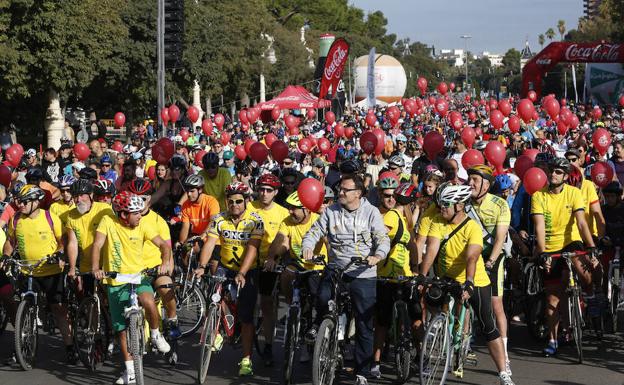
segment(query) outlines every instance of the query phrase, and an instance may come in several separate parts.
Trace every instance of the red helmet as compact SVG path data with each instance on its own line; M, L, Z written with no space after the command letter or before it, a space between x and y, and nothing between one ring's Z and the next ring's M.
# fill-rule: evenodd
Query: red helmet
M281 183L278 177L271 173L266 173L259 177L256 184L257 186L264 185L269 186L275 189L279 189L281 187Z
M229 184L226 188L225 192L226 196L240 194L246 197L250 196L251 192L250 188L245 184L240 182L236 182Z
M142 212L145 208L145 203L142 198L128 191L122 191L113 198L112 203L113 208L116 213L119 213L124 211L130 213Z
M417 186L410 183L402 183L395 189L394 193L397 203L404 205L410 204L416 200L418 192Z
M581 188L582 180L583 182L583 177L581 172L577 166L571 165L570 169L570 173L568 174L568 178L567 183L572 186L574 187Z
M137 178L133 180L132 180L128 188L131 193L138 195L148 195L150 194L152 190L152 186L149 180L147 179Z

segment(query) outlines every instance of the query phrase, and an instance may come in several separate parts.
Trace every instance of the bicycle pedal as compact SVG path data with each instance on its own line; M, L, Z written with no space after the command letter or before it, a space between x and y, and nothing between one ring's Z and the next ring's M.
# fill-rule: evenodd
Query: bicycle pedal
M465 364L473 366L477 366L478 364L478 359L476 358L466 358L464 362Z
M459 378L463 378L463 369L459 369L457 370L453 370L452 373L455 377Z

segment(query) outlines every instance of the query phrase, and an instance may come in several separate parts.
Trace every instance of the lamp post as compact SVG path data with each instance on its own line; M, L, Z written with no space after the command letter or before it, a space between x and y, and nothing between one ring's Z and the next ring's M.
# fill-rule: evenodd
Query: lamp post
M460 38L464 39L465 49L465 58L466 56L465 69L466 87L464 88L468 89L468 56L467 45L468 39L472 38L472 36L468 35L461 35Z

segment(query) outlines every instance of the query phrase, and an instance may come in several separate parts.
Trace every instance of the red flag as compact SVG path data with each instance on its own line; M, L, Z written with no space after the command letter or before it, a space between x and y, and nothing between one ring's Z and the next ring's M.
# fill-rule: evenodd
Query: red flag
M335 94L345 66L348 59L349 45L344 39L339 38L334 41L329 50L325 64L324 70L322 76L319 94L319 99L324 98L327 94L330 86L332 90L332 98Z

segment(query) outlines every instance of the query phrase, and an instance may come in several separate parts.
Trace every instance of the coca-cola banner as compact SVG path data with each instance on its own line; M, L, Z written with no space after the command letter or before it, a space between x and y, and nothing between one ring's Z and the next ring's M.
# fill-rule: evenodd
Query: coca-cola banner
M553 42L526 63L523 69L522 80L523 82L522 93L525 97L529 90L535 90L539 96L541 92L543 75L552 69L556 64L561 62L582 63L624 63L624 44L606 43L586 43L564 42Z
M339 81L340 81L345 64L347 63L349 50L349 45L343 38L338 38L333 43L328 53L325 64L321 80L321 84L319 94L319 98L323 98L327 95L329 90L331 89L331 96L333 97L337 90Z

